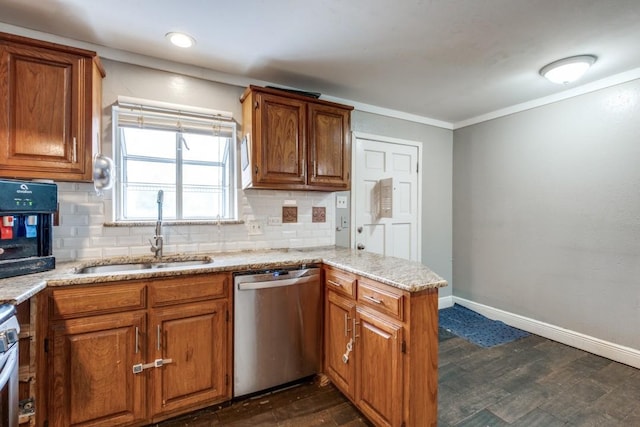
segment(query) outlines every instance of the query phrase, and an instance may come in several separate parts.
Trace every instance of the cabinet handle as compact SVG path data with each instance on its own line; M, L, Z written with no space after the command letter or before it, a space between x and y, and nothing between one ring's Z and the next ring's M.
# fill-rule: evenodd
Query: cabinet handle
M76 163L77 161L77 138L75 137L73 137L73 144L72 159L73 163Z
M347 313L345 313L344 316L345 323L344 325L344 329L345 337L348 337L349 332L351 332L352 331L348 329L349 318Z
M356 339L360 337L359 336L356 332L356 325L360 324L359 323L355 321L357 320L354 318L352 319L353 325L352 329L353 335L353 341L355 344Z
M139 352L139 328L137 327L135 327L135 354L138 354Z
M376 304L383 304L383 301L367 295L363 295L363 298L367 300Z
M334 286L338 287L342 287L342 284L339 283L331 280L327 280L327 284L328 283Z
M157 338L157 343L156 347L158 351L161 350L161 326L159 325L157 325L157 335L156 340Z

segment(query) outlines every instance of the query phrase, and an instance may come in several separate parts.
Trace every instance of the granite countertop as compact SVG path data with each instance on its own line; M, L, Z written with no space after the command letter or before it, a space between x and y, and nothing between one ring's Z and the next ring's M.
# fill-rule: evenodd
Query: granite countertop
M421 263L407 260L348 249L331 247L321 248L288 249L216 253L192 255L167 255L162 258L163 262L179 261L197 259L205 260L211 258L213 262L200 265L180 266L166 268L115 272L76 274L77 270L84 267L117 263L142 263L155 261L152 257L118 257L100 260L59 263L54 270L4 279L0 279L0 303L20 304L47 287L100 283L157 277L171 277L194 274L267 269L287 265L322 263L343 269L384 283L409 292L417 292L427 289L447 286L447 282L437 274Z

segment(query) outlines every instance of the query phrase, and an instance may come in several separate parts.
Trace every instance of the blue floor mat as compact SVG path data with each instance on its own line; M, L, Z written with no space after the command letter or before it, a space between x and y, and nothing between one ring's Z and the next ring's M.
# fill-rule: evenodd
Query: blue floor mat
M477 345L486 348L510 342L530 335L529 333L507 325L502 322L489 319L471 310L454 303L454 307L439 310L439 326L452 333Z

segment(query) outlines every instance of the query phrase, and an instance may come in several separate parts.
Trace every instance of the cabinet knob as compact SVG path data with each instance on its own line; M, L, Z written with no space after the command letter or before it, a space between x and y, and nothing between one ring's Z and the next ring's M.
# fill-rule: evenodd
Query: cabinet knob
M357 244L356 248L359 250L363 250L365 249L365 245L361 243Z

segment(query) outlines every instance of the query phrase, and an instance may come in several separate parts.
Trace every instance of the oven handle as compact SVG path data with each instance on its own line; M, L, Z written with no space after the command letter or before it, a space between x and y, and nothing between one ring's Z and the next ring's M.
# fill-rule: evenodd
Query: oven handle
M15 349L13 348L8 351L1 356L0 361L0 390L2 390L10 379L14 369L16 369L17 360L16 353Z
M15 348L13 348L19 344L14 344L14 347L11 348L5 353L0 358L0 390L2 390L9 380L14 369L16 369L16 364L18 363L16 355L17 353Z
M237 285L239 291L264 289L296 285L310 282L315 281L319 281L319 275L315 274L312 275L289 279L268 281L256 282L240 283Z
M8 417L8 419L0 420L0 422L8 422L7 427L18 427L18 422L19 418L18 411L18 357L17 344L2 355L2 360L0 363L0 390L8 390L9 395L8 410L7 414L2 414L3 417Z

